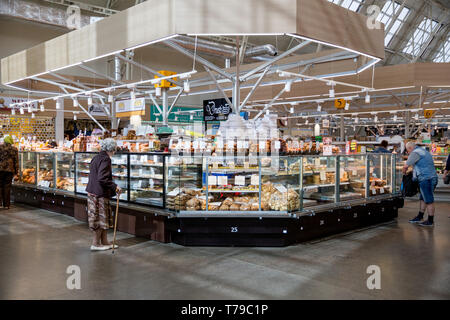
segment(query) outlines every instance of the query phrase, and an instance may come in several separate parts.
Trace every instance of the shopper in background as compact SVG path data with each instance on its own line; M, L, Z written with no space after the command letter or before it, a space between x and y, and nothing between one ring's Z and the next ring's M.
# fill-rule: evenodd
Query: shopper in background
M91 248L92 251L100 251L112 249L112 245L107 238L107 231L112 224L111 210L109 200L115 195L119 196L122 191L113 181L112 177L111 156L116 152L117 146L115 140L109 138L100 141L101 148L101 152L92 159L90 166L89 180L86 190L88 193L88 215L89 227L94 233L93 242Z
M377 153L390 153L392 152L387 149L388 147L388 142L387 140L383 140L378 147L379 148L377 148L372 152Z
M18 150L13 146L14 142L11 136L4 136L4 144L0 145L0 191L1 203L5 209L10 209L10 197L11 187L12 181L14 176L18 174L19 165Z
M423 148L419 147L413 142L408 142L406 145L406 149L409 154L409 156L403 168L403 174L406 174L408 167L413 166L413 178L419 181L420 197L420 210L418 215L409 221L412 223L418 223L422 226L434 226L434 215L435 211L434 200L434 191L438 182L438 178L431 154ZM426 211L428 214L428 220L422 221Z

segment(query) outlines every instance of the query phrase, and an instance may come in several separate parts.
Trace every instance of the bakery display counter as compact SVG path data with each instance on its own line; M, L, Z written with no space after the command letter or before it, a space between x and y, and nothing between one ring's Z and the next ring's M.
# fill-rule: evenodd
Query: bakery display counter
M288 156L181 156L164 153L117 153L112 158L113 179L124 191L120 199L130 214L121 218L121 223L135 226L138 220L153 237L186 245L254 245L281 246L395 218L398 208L402 206L402 199L400 195L401 169L397 164L397 155L383 154L322 156L318 155ZM85 222L86 212L86 186L88 182L89 165L96 152L65 153L61 152L20 152L20 179L14 184L18 201L59 212L67 212ZM149 221L157 221L157 232L164 236L156 237ZM132 226L130 233L139 234L144 231L135 232Z

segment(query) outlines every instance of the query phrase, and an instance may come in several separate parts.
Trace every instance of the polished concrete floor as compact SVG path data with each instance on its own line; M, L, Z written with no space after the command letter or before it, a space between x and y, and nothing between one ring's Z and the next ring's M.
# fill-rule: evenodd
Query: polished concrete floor
M407 222L417 211L417 202L410 200L400 212L398 221L322 240L284 248L191 248L170 244L162 244L132 237L126 234L118 234L120 247L113 256L110 251L91 253L89 249L91 235L86 225L66 216L28 207L14 206L8 211L0 211L0 299L404 299L450 299L450 203L437 203L436 227L428 229L412 225ZM66 270L69 265L78 265L81 271L81 290L68 290L66 284L67 276ZM369 265L379 265L381 273L381 290L369 290L365 282L370 275L365 272Z

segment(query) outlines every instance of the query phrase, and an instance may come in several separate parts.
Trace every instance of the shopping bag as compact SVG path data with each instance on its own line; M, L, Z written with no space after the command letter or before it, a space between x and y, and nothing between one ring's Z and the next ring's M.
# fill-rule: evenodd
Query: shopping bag
M413 179L413 173L411 172L403 176L402 180L401 189L402 195L405 197L412 197L416 195L419 191L419 186L418 181Z

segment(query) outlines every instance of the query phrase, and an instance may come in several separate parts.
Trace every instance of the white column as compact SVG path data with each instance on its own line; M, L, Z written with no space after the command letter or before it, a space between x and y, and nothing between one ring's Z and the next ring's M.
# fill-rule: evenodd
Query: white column
M64 99L60 99L60 109L56 111L55 126L55 139L58 144L60 141L64 141Z

